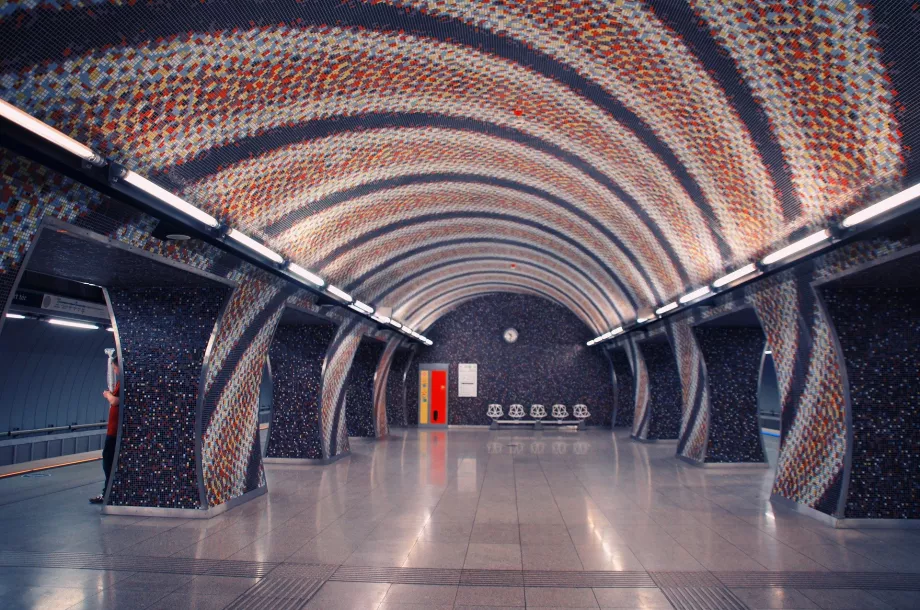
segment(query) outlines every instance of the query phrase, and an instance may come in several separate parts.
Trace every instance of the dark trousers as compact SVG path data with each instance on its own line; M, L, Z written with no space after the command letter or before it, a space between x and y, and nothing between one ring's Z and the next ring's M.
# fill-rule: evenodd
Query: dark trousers
M117 437L107 435L102 453L102 463L105 476L105 481L102 494L104 495L109 483L114 457Z

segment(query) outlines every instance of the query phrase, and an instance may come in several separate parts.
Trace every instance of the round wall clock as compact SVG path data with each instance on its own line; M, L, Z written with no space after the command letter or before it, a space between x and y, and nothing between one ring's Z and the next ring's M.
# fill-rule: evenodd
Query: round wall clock
M505 330L503 336L504 340L508 343L514 343L518 338L518 332L515 328L510 328Z

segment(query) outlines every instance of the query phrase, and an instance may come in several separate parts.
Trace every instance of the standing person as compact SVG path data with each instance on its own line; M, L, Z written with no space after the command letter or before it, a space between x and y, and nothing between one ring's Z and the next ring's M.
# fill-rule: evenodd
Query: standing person
M105 476L105 483L101 494L88 500L93 504L101 504L104 500L104 496L110 477L114 457L119 421L120 389L119 370L117 358L110 354L111 377L115 380L113 387L104 391L103 395L109 404L107 431L102 456L103 468Z

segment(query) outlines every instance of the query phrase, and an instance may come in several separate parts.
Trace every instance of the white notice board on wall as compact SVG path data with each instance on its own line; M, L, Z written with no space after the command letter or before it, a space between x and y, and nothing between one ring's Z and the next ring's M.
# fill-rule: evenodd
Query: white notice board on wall
M459 363L458 368L458 397L477 397L477 363Z

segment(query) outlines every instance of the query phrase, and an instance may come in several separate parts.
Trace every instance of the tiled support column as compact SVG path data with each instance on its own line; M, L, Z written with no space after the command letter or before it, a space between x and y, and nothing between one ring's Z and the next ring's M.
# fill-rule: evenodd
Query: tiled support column
M220 320L214 344L208 359L201 419L202 443L202 469L209 506L216 506L265 487L258 426L258 396L265 359L288 295L275 279L254 274L240 282Z
M690 320L686 318L669 323L669 333L674 347L682 391L682 414L678 445L676 452L678 456L690 461L700 463L705 461L706 441L710 428L710 397L703 357L690 325Z
M381 355L385 348L385 344L375 339L365 336L361 340L353 359L346 383L346 408L345 412L348 435L355 437L375 437L378 424L376 416L374 399L375 379ZM385 404L383 411L385 423Z
M203 502L196 449L199 390L204 358L222 307L232 288L216 284L212 286L110 288L108 292L117 327L122 364L123 386L120 440L106 507L142 507L160 509L200 509Z
M920 349L917 339L920 334L920 288L908 286L872 287L849 285L845 279L820 288L829 315L833 321L846 366L852 415L852 450L847 489L842 516L848 519L899 520L897 524L920 520L920 363Z
M847 440L846 409L841 365L834 348L827 320L819 308L809 277L795 276L788 273L768 280L751 296L774 356L782 408L781 440L773 495L828 515L834 515L840 502Z
M326 351L336 331L333 324L311 325L282 324L277 329L269 351L272 369L273 393L272 413L266 458L303 459L323 459L320 428L320 391L323 367Z
M389 339L379 359L374 377L373 404L375 436L379 438L387 436L389 432L388 409L388 394L389 382L391 374L395 378L402 373L398 368L394 370L393 365L398 364L396 356L398 348L403 341L399 336Z
M765 341L761 328L732 327L697 327L693 330L705 361L706 379L709 390L710 421L707 441L705 445L705 463L766 463L761 436L758 409L759 378Z
M622 349L616 348L607 351L616 381L616 410L613 422L613 427L632 427L635 410L635 385L634 378L626 351Z
M349 453L349 448L345 411L346 403L346 380L355 354L361 341L362 336L367 329L358 320L350 319L340 326L326 353L321 388L321 424L323 459L331 460Z
M643 353L635 339L630 336L624 344L634 374L635 388L635 403L631 435L635 440L649 440L649 429L651 414L649 407L649 376Z
M393 357L386 383L386 403L388 426L408 426L409 394L412 388L412 383L409 378L409 373L415 352L406 349L397 351Z

